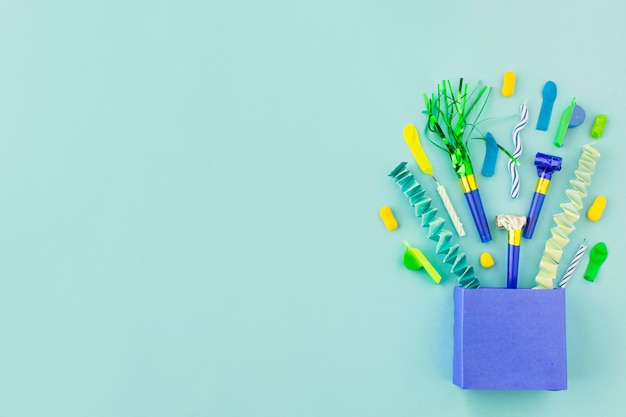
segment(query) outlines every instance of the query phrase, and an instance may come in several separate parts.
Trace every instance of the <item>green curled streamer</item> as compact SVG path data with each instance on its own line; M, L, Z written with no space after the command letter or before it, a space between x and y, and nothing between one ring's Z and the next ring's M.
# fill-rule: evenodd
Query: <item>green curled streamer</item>
M410 206L414 207L416 217L421 218L422 227L429 227L428 238L437 242L435 251L437 254L444 255L443 262L452 265L450 271L458 276L458 283L465 288L478 288L480 285L479 281L475 276L473 266L467 265L466 254L459 251L460 247L459 244L450 245L450 241L452 237L452 233L444 227L445 223L444 219L436 215L437 211L436 207L431 207L431 199L425 195L426 191L413 175L406 167L407 162L401 162L389 175L396 183L403 193L408 198Z

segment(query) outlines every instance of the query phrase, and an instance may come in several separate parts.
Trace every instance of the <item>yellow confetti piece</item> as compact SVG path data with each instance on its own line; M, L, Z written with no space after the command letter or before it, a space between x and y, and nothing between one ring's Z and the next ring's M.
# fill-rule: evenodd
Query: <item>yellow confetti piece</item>
M487 269L493 267L495 263L493 258L491 254L487 252L483 252L480 256L480 264L482 267Z
M590 221L595 222L599 220L602 216L604 210L606 206L606 198L601 195L595 198L587 213L587 216Z
M509 71L504 73L503 80L503 85L501 91L502 95L506 97L512 96L514 94L515 86L516 76L515 72Z
M386 228L391 231L398 229L398 223L390 207L386 206L382 206L379 211L380 216Z

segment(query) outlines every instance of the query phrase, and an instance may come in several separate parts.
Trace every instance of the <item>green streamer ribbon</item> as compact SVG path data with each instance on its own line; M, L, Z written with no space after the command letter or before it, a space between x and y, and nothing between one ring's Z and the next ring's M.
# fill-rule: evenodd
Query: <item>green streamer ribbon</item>
M430 98L424 93L424 98L426 109L424 113L428 118L426 129L426 135L433 144L449 154L453 168L459 179L470 175L474 173L464 137L469 136L475 127L491 93L491 88L486 86L478 86L469 94L467 85L461 77L457 92L455 93L449 80L444 80L437 88L437 94L433 93ZM430 137L429 132L439 137L444 146L433 141ZM475 110L478 111L473 121L469 119ZM466 132L468 125L470 129Z

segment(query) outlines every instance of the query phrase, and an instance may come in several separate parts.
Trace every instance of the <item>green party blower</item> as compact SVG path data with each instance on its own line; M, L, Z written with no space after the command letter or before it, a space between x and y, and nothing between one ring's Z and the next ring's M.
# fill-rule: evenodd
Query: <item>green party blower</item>
M437 87L437 94L433 93L430 98L424 93L424 97L426 109L424 113L428 116L427 133L431 132L438 136L443 146L432 141L436 146L448 153L454 170L458 178L482 242L487 242L492 239L467 148L463 140L464 136L470 134L476 124L485 106L491 91L488 87L477 88L468 94L468 86L460 78L458 93L454 94L450 81L444 81ZM478 110L475 119L470 123L470 116L474 110ZM465 132L468 125L472 127L469 132Z

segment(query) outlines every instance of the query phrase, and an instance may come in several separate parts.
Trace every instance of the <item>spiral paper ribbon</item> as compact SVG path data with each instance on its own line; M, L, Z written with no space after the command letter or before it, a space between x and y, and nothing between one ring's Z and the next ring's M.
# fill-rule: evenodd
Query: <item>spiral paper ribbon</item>
M525 103L520 106L521 120L514 128L512 133L512 137L515 148L512 155L517 161L521 155L523 150L520 133L526 126L529 118L528 109ZM517 168L516 163L513 159L509 159L508 164L508 170L511 176L512 182L510 194L512 198L518 198L519 194L520 184L519 174Z
M535 278L538 289L552 289L564 248L569 241L568 235L575 229L574 224L580 217L579 212L583 207L582 200L587 194L586 188L591 184L591 179L595 169L597 161L601 155L590 143L583 147L583 152L579 160L577 169L574 173L576 177L569 182L572 187L565 192L569 201L560 205L562 212L553 216L554 221L556 226L551 229L551 236L546 242L544 250L539 266L539 271Z
M452 232L444 228L445 223L444 219L436 215L437 209L431 206L432 199L425 196L426 191L413 175L406 167L407 163L402 162L389 174L408 199L411 206L414 207L416 217L421 218L421 226L429 228L428 238L437 242L436 249L437 254L444 254L443 262L452 265L450 271L459 277L458 280L459 284L465 288L477 288L481 285L475 276L473 267L467 265L466 257L465 253L459 251L459 244L450 245L450 241L452 237Z

